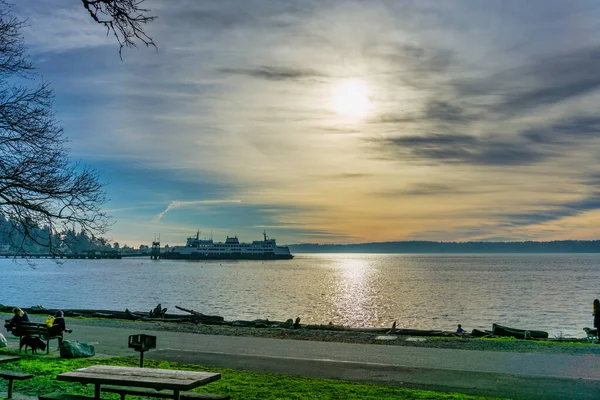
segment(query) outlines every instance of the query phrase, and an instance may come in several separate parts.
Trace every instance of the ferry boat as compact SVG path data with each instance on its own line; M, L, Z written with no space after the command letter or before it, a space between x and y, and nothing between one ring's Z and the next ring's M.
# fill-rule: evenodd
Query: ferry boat
M239 259L248 260L261 259L259 260L290 259L294 258L287 246L278 246L275 239L267 237L266 230L263 234L263 240L255 241L251 243L240 243L238 236L230 237L228 236L225 242L215 242L211 239L199 239L199 230L195 236L187 238L186 246L175 246L160 254L160 259L204 260L202 259L212 260Z

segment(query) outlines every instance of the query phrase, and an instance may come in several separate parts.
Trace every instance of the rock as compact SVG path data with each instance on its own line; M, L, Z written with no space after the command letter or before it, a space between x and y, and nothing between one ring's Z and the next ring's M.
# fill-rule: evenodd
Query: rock
M379 340L386 340L384 341L397 340L398 338L398 336L388 335L384 335L382 336L378 336L374 339Z
M76 341L63 340L60 346L60 358L81 358L90 357L95 355L95 349L93 345L89 344L83 343Z

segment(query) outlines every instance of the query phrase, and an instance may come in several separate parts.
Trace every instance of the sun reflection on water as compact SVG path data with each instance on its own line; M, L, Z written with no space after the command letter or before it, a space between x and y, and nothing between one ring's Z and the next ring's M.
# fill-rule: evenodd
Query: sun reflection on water
M337 319L341 321L347 321L353 325L364 326L368 326L371 320L378 320L375 304L375 300L373 297L373 283L377 270L365 258L356 258L354 259L339 259L336 267L338 271L332 290L332 301Z

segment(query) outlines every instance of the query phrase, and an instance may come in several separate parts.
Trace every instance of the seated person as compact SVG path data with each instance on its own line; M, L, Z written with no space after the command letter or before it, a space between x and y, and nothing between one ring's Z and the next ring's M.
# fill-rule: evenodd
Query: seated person
M49 329L49 333L54 336L59 335L63 332L71 332L71 330L70 329L66 329L66 326L64 316L64 312L60 310L56 312L52 325Z
M458 326L456 332L458 334L466 333L465 332L465 330L463 329L461 324L458 324Z
M14 316L13 317L6 326L7 331L13 331L14 333L15 328L18 328L18 326L25 322L30 322L29 318L27 313L18 307L14 307L13 312Z
M52 320L52 324L49 328L49 334L52 336L58 336L62 334L63 331L69 333L73 331L66 328L65 320L63 311L60 310L55 313L55 317ZM59 336L58 340L59 349L63 339Z

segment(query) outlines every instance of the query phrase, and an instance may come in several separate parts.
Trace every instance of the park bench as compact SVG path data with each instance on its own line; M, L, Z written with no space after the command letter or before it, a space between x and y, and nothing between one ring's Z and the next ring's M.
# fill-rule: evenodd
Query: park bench
M30 374L23 373L7 370L0 370L0 378L8 380L8 390L7 399L11 399L13 390L13 380L25 380L33 378L34 376Z
M125 400L125 395L161 398L172 398L172 391L161 391L149 388L103 385L100 390L104 392L121 394L121 400ZM180 394L180 400L229 400L231 396L223 394L206 393L183 391Z
M57 339L59 344L62 342L63 337L63 333L57 334L50 334L48 326L46 324L40 323L25 322L20 324L16 327L11 329L11 333L15 336L19 337L20 346L19 347L19 351L21 351L23 340L23 338L28 337L37 337L46 342L46 353L49 354L50 346L49 344L50 340ZM9 320L6 320L5 327L8 331Z

